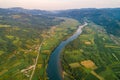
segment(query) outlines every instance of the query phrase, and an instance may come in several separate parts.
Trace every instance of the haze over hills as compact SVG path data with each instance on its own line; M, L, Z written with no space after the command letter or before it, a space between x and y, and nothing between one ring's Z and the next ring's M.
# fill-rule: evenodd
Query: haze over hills
M29 10L18 7L14 8L4 9L0 12L2 13L2 11L4 11L3 14L6 14L8 10L8 12L9 14L13 12L14 13L23 13L35 15L40 15L49 16L64 17L73 18L77 20L82 22L82 20L86 19L92 21L97 24L103 26L104 26L108 33L113 34L117 36L120 36L120 32L118 30L120 29L119 24L120 18L119 13L120 15L120 8L105 8L101 9L91 8L77 9L65 10L53 11L37 10Z
M68 39L71 35L75 34L75 32L77 29L79 25L83 25L85 21L88 24L81 30L83 30L82 34L76 39L66 44L66 46L62 48L60 52L61 52L60 59L57 59L60 64L56 63L52 63L55 64L59 64L56 66L60 66L64 69L60 72L62 75L64 80L119 80L120 78L120 42L120 8L103 8L99 9L93 8L73 9L63 10L50 11L34 9L26 9L18 7L13 7L15 8L0 8L0 80L9 80L7 79L14 80L51 80L55 78L52 76L48 76L47 68L49 64L48 64L52 54L57 48L56 47L61 43ZM58 54L57 52L56 55ZM85 65L88 64L90 65ZM53 77L52 79L50 78Z
M118 0L98 0L100 1L96 0L60 0L62 1L58 0L16 0L12 1L6 0L1 0L0 3L0 7L3 8L17 7L21 7L29 9L35 9L50 10L59 10L72 9L87 8L113 8L120 7L120 1Z

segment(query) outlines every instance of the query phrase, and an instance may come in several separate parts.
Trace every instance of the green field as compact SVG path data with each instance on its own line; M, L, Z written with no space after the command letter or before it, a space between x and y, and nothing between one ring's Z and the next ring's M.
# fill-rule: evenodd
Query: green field
M67 44L62 50L60 57L61 61L60 65L63 70L62 73L64 80L120 80L120 8L108 8L98 9L94 8L80 9L76 9L52 11L38 10L32 10L20 8L0 8L0 80L49 80L49 77L47 75L47 68L50 57L51 54L62 41L66 41L68 39L74 34L78 27L78 26L83 25L85 21L86 23L87 21L88 25L84 27L80 36L76 39Z
M43 39L43 44L41 48L40 55L37 66L35 72L34 77L33 75L33 80L40 79L40 80L44 80L48 79L47 76L47 75L46 71L49 59L50 56L53 50L58 46L60 42L66 39L68 38L66 37L68 37L73 34L73 33L77 28L79 24L79 22L75 20L71 19L65 19L64 23L63 21L60 25L58 25L51 27L51 29L47 32L45 31L43 35L44 37L43 36L44 41Z
M63 69L64 72L68 74L63 74L65 80L74 80L72 79L81 80L119 80L120 78L120 72L119 74L120 68L120 43L118 44L117 45L113 39L112 39L110 35L108 35L103 27L92 23L90 23L85 27L84 28L82 34L75 40L71 42L71 43L67 45L62 53L61 57ZM69 64L74 64L77 63L80 65L73 65L73 67ZM119 41L119 38L114 36L115 39Z
M51 25L49 28L49 25L46 29L45 25L42 29L42 31L40 27L33 28L35 27L28 27L24 26L24 27L19 26L5 25L1 24L0 27L0 65L0 80L29 80L34 68L36 60L38 54L40 54L33 77L32 76L32 80L40 79L44 80L48 78L47 77L46 70L49 58L49 57L51 53L61 41L67 39L67 37L68 37L73 34L74 31L76 30L79 23L78 21L71 19L63 18L61 19L65 21L60 22L58 25ZM42 41L43 42L42 46L39 52L39 48ZM56 18L59 20L62 20L58 18Z

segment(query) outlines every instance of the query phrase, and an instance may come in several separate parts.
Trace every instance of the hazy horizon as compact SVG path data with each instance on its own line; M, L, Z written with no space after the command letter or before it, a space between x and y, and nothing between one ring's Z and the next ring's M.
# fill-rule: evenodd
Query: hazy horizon
M65 0L60 0L62 1L58 0L46 0L42 1L36 0L13 0L15 1L7 0L2 0L4 1L0 1L0 8L7 8L16 7L20 7L28 9L34 9L49 10L58 10L73 9L88 8L114 8L118 7L116 8L120 7L120 1L118 0L99 0L101 1L95 0L69 0L71 1Z

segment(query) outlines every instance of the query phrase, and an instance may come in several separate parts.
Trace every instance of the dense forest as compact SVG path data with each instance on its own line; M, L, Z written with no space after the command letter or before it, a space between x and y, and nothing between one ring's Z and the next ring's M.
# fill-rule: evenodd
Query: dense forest
M69 10L61 11L56 14L58 16L73 18L81 22L85 21L83 20L88 20L93 22L104 27L109 34L113 34L117 36L120 36L120 30L119 32L120 28L120 8L114 8L116 9L112 8L100 9L91 8L87 8L89 9L77 9Z

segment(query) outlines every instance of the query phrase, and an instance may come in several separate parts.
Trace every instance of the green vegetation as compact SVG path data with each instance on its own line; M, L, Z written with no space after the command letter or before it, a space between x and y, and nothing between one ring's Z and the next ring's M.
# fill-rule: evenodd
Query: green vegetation
M58 46L60 42L64 40L68 37L73 34L73 33L77 28L78 24L79 25L78 21L71 19L64 19L65 21L63 22L59 25L58 25L51 27L49 31L44 31L42 37L43 35L44 41L43 39L43 44L41 48L40 55L37 66L35 72L34 77L33 75L33 80L39 80L37 79L44 80L49 79L47 78L47 74L46 71L50 55L52 52L57 46L57 44Z
M48 11L30 10L20 8L20 9L15 8L11 9L1 9L0 7L0 80L48 80L47 74L46 71L48 64L49 58L53 50L58 46L61 41L68 39L75 31L80 24L79 22L83 23L85 21L90 23L87 26L83 28L83 31L81 35L76 39L66 46L61 55L62 66L63 70L63 74L64 80L120 80L120 25L120 10L119 8L113 9L84 9L78 10L80 9L60 11L59 12L54 14L54 13ZM31 78L31 76L33 72L33 76ZM69 18L64 18L64 17L68 17Z
M36 80L40 79L45 80L47 79L47 75L46 70L50 54L61 41L66 39L69 36L73 34L79 24L78 21L72 19L62 18L48 17L43 16L39 16L24 14L9 14L7 15L1 15L4 17L1 17L0 22L0 80L29 80L34 68L36 60L38 54L40 54L37 65L35 71L34 76L33 74L32 80ZM40 49L40 45L43 41L42 47Z
M120 30L119 32L120 28L120 8L104 8L106 9L102 8L104 9L89 8L87 9L76 9L61 11L61 12L57 14L59 16L72 18L77 20L81 22L84 22L84 20L88 20L94 22L95 24L103 26L106 30L106 31L108 34L112 34L116 36L119 36L120 38Z
M119 80L120 78L120 73L119 75L120 67L120 43L118 44L117 45L115 41L120 41L119 38L114 36L114 38L117 40L113 40L113 38L109 35L106 33L105 29L101 26L96 25L92 23L90 23L85 27L84 28L82 34L75 40L71 42L71 43L67 45L62 53L61 58L62 62L63 70L64 79L67 80L75 80L73 79L80 80ZM75 64L73 65L71 67L71 64Z
M1 44L0 49L0 80L9 80L7 79L14 80L12 79L17 80L25 80L27 79L26 75L32 73L30 72L29 72L25 75L22 71L21 73L22 70L27 68L33 64L34 63L34 59L36 58L38 48L42 38L40 34L41 34L40 30L38 29L28 28L24 28L18 27L7 25L0 25L1 26L0 29L0 46Z
M49 28L51 26L56 25L63 21L65 20L63 20L58 18L46 16L40 15L33 15L22 13L13 13L11 14L3 14L1 18L0 19L0 24L5 25L17 26L21 27L25 28L23 27L36 28L40 28L42 30L46 28Z
M0 14L1 15L0 20L0 80L29 80L29 78L32 72L35 62L35 60L39 51L39 47L43 39L42 33L43 35L44 33L44 29L46 32L54 25L58 25L65 20L62 19L53 17L52 17L32 15L21 13L20 13L2 14L2 11ZM6 12L9 13L9 12L10 11ZM43 57L45 56L40 56ZM41 69L40 71L42 71Z

